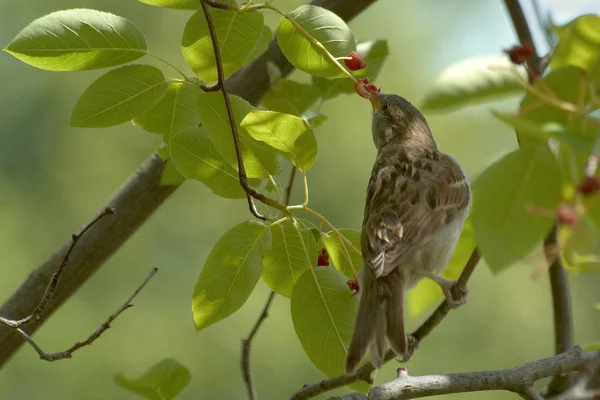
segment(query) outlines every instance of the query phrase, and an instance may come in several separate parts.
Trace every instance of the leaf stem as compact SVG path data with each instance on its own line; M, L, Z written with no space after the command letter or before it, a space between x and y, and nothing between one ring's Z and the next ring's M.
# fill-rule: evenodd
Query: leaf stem
M181 75L186 82L192 82L189 78L183 71L173 64L159 56L148 50L147 49L146 54L149 56L165 64L173 69Z

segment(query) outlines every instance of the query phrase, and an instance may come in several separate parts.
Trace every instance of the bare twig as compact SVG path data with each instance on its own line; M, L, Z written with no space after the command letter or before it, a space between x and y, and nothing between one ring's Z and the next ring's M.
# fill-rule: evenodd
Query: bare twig
M160 179L166 163L155 152L128 180L107 203L118 208L120 217L109 222L96 225L88 234L88 239L80 243L71 255L72 262L78 266L76 273L67 269L61 280L61 289L38 322L33 322L27 327L30 333L38 329L46 319L97 271L110 256L124 244L127 240L168 197L176 191L178 185L160 186ZM255 105L269 89L270 85L267 63L274 63L281 72L282 77L286 76L294 69L282 53L275 39L273 40L265 53L227 79L226 86L230 93L237 95ZM21 318L31 314L37 305L37 300L42 294L49 277L60 263L70 243L69 242L35 270L31 274L0 309L0 315ZM314 0L310 3L330 10L346 21L350 21L377 0ZM0 366L1 368L25 341L21 335L13 329L0 325Z
M539 360L509 369L423 376L410 376L405 372L400 373L397 379L382 385L371 388L366 398L370 400L403 400L448 394L481 391L502 390L511 391L526 399L533 400L542 400L543 398L533 390L533 383L543 378L585 367L594 357L594 353L583 351L580 347L575 347L566 352L552 357ZM343 396L339 399L348 400L353 397Z
M37 321L51 302L72 252L80 238L91 228L105 216L116 213L116 209L113 207L107 207L78 233L72 235L71 239L71 243L59 266L53 274L47 285L44 293L35 310L27 317L17 320L13 320L6 318L0 316L0 323L15 329L28 324L33 321Z
M521 44L527 44L531 46L533 50L532 56L528 59L527 64L530 70L535 72L535 75L540 75L542 71L539 69L540 65L540 59L534 42L533 37L519 0L504 0L505 6L509 14L518 37Z
M332 378L323 380L315 384L305 386L292 395L291 400L295 400L308 399L331 390L362 380L372 383L370 376L375 369L372 364L368 363L358 369L354 375L342 375ZM410 354L414 351L422 340L442 321L452 308L443 300L436 310L432 314L417 330L410 335ZM479 261L480 255L477 249L474 249L459 278L451 290L454 298L458 299L465 295L467 283ZM396 357L393 351L389 350L386 354L384 361L386 363Z
M268 316L268 312L275 296L275 292L271 291L263 308L248 337L242 341L241 360L241 367L243 378L247 389L249 400L255 400L257 397L253 381L250 363L250 353L252 341L260 326ZM285 204L289 205L291 197L291 193L297 168L292 167L288 184L286 190Z
M600 352L596 352L595 356L582 368L579 379L567 390L560 394L550 399L551 400L587 400L598 399L600 396L600 390L589 387L589 385L594 375L600 372Z
M133 306L131 302L143 288L159 269L153 268L150 273L141 284L122 306L110 316L109 316L107 320L83 342L78 342L65 351L53 353L45 353L22 328L16 327L15 329L36 351L41 359L50 362L59 360L72 358L72 353L85 346L91 345L94 341L100 337L106 330L110 328L111 323L125 310Z

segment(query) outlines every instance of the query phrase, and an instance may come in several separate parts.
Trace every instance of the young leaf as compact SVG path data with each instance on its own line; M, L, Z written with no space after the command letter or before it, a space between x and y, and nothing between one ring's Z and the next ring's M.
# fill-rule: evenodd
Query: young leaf
M117 374L114 379L115 383L123 388L143 397L150 400L169 400L173 399L181 392L185 389L190 382L191 378L189 370L174 359L168 358L162 360L154 365L140 377L136 379L129 378L121 374Z
M361 252L361 232L349 229L339 229L338 231L354 245L358 252L355 250L335 232L331 231L323 235L323 244L329 255L330 259L333 263L334 267L345 275L348 279L355 279L353 270L358 274L363 264Z
M593 145L593 139L574 130L568 128L556 122L549 122L543 123L520 116L516 116L492 111L494 116L510 125L516 129L519 136L526 136L537 140L541 143L546 141L551 138L569 146L576 151L585 151L591 149Z
M346 278L338 271L329 267L315 267L305 271L293 288L291 300L291 312L294 328L304 350L313 364L327 376L331 377L344 374L344 363L347 352L347 347L351 337L358 300L356 296L351 296L351 292L346 284ZM365 383L360 381L349 386L355 389L366 392L369 386Z
M567 65L571 65L579 67L585 70L590 70L594 65L600 61L600 16L596 15L583 15L562 26L552 26L559 39L558 44L551 59L551 68L554 70Z
M174 164L172 158L165 161L165 166L163 170L159 184L161 186L177 186L183 183L186 178L180 173L178 169Z
M223 235L214 246L208 257L195 287L192 305L194 320L198 331L207 327L227 317L239 309L245 302L253 290L260 277L262 268L261 260L271 247L271 231L263 224L254 220L238 224Z
M407 294L407 301L408 311L412 317L418 316L443 299L444 297L439 285L430 279L422 279L414 289L410 290ZM460 275L475 247L474 235L470 219L469 217L465 222L464 228L458 241L453 256L443 274L443 277L450 280L456 280Z
M192 127L181 131L172 138L171 143L171 156L174 163L183 176L200 181L217 195L226 198L242 198L246 197L245 191L240 185L237 172L230 166L225 161L212 144L203 128Z
M79 99L73 111L70 126L75 127L91 127L95 128L113 126L129 121L135 117L144 113L154 106L164 95L167 89L167 83L161 71L153 66L145 65L128 65L111 71L103 75L95 81L87 88Z
M314 86L300 83L286 79L277 79L273 85L271 85L271 90L262 98L261 102L263 106L270 110L300 116L319 98L319 90Z
M313 235L311 231L306 229L301 230L302 240L300 238L291 221L289 221L271 227L272 237L272 248L263 259L263 266L262 279L272 290L285 297L291 298L294 285L306 269L317 265L318 249Z
M558 206L561 183L559 166L554 156L546 146L541 145L536 147L526 147L510 153L492 165L480 175L473 185L473 201L472 218L475 240L492 271L497 272L508 267L522 258L538 244L548 232L553 222L553 217L539 216L541 210L553 210Z
M357 52L366 64L366 68L359 70L354 73L356 77L369 77L371 83L375 81L383 64L389 53L387 40L373 40L371 41L359 42L357 45ZM333 98L342 93L355 93L354 83L350 80L346 79L330 79L313 76L312 79L313 85L319 89L321 97L326 100Z
M133 61L145 55L147 48L144 36L140 29L127 19L109 13L88 9L72 9L52 13L35 20L22 30L4 50L23 62L41 69L53 71L69 71L97 69L120 65Z
M242 156L248 178L266 178L270 175L278 175L281 170L281 157L273 148L251 137L245 129L241 128L239 124L254 107L238 96L230 95L234 118L238 126L238 133L242 152ZM223 96L219 93L207 93L201 92L198 96L197 110L202 124L206 131L210 140L229 165L237 169L237 160L233 140Z
M442 72L434 84L429 90L422 105L422 110L449 111L462 108L471 105L498 100L511 95L522 93L523 89L519 84L517 78L508 70L513 67L507 59L495 57L479 57L461 61L449 67ZM527 73L522 69L518 71L525 77Z
M306 32L322 45L334 57L346 56L348 53L356 50L355 40L350 29L342 19L331 11L312 5L304 5L287 14L294 23L284 17L278 22L277 39L283 53L290 63L297 68L313 75L332 78L342 76L343 72L326 54L326 52L305 35L302 30ZM295 24L299 25L301 29L297 28Z
M228 76L256 58L266 50L272 37L272 33L269 28L265 26L263 14L256 12L239 12L216 9L210 9L211 14L217 35L222 59L224 74ZM217 80L217 73L213 47L203 11L199 11L190 18L185 27L181 45L183 55L187 63L198 77L203 80L209 82Z
M298 117L288 114L271 111L254 110L249 112L242 121L240 126L246 130L254 139L261 141L278 150L298 168L302 171L308 170L313 164L316 158L318 152L316 139L312 130L306 121Z
M199 126L200 121L197 111L197 96L199 92L199 88L189 83L179 82L170 82L165 95L154 107L144 114L140 115L133 120L133 124L141 126L146 131L163 135L163 140L166 144L176 134L186 128Z

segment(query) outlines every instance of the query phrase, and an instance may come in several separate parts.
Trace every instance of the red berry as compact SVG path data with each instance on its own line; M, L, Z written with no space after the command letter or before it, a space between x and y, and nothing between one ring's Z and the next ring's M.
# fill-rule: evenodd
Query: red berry
M350 290L354 292L352 295L353 296L359 293L360 288L359 285L358 281L356 278L352 280L349 280L346 282Z
M361 78L363 79L358 79L356 83L355 84L355 90L361 97L369 99L369 93L367 90L368 82L369 82L368 78Z
M508 49L503 50L509 57L512 63L518 65L522 64L532 55L533 51L533 47L527 43L522 45L516 45Z
M579 186L578 184L577 190L585 196L593 195L597 193L600 189L600 181L597 177L593 176L588 176Z
M566 204L561 204L557 210L557 214L560 225L571 226L575 226L579 221L579 216L576 210L572 205Z
M367 92L379 92L380 90L380 89L376 87L376 86L372 84L367 84L366 87Z
M329 261L329 256L326 249L322 248L321 248L319 252L318 257L317 266L329 266L330 262Z
M367 66L366 65L362 60L358 53L354 52L351 52L346 56L351 58L349 59L345 59L344 62L347 68L353 71L359 70L364 68Z

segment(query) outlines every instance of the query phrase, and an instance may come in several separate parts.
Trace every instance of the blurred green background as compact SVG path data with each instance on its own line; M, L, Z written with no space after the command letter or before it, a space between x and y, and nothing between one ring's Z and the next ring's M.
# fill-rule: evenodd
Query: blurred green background
M124 301L154 265L161 270L126 313L93 346L80 350L73 359L52 363L42 362L27 345L0 371L0 399L130 399L134 397L111 382L118 371L135 377L162 358L173 357L191 369L192 381L180 399L246 399L246 395L239 369L240 340L249 332L269 291L261 282L244 307L225 321L196 334L190 308L193 288L207 254L223 232L249 215L245 201L219 199L197 182L186 182L106 265L33 337L47 351L59 351L86 337ZM0 260L0 302L8 298L28 274L64 243L146 158L159 142L159 136L150 134L128 124L103 130L68 129L71 110L83 89L104 71L58 73L36 70L4 53L0 54ZM541 259L531 256L526 262L494 277L482 263L473 277L467 305L454 312L423 343L407 367L412 375L504 368L551 355L554 349L548 278L531 279L532 272L541 265ZM501 0L380 0L349 25L358 39L388 38L391 53L376 84L389 92L397 92L418 104L439 72L448 65L467 57L496 54L516 41ZM312 206L339 227L360 228L365 190L375 152L370 133L370 106L356 96L343 96L325 105L328 121L316 130L321 153L309 176ZM95 8L121 15L133 21L146 33L151 50L183 67L179 38L190 12L155 8L130 0L0 0L0 45L5 46L29 21L55 10L80 7ZM311 364L296 338L289 313L289 300L278 297L254 344L252 358L256 386L261 399L284 399L303 385L324 378ZM472 179L493 160L517 146L512 130L493 119L488 109L514 110L517 99L445 115L427 115L440 148L456 156ZM600 301L600 275L571 273L577 343L585 344L600 339L600 312L592 306ZM564 22L583 9L600 12L596 0L555 1L556 21ZM509 399L517 396L498 392L447 396L446 399ZM394 361L377 374L377 383L393 379L398 366ZM281 8L290 10L303 3L298 0L276 0ZM408 322L415 327L423 316Z

